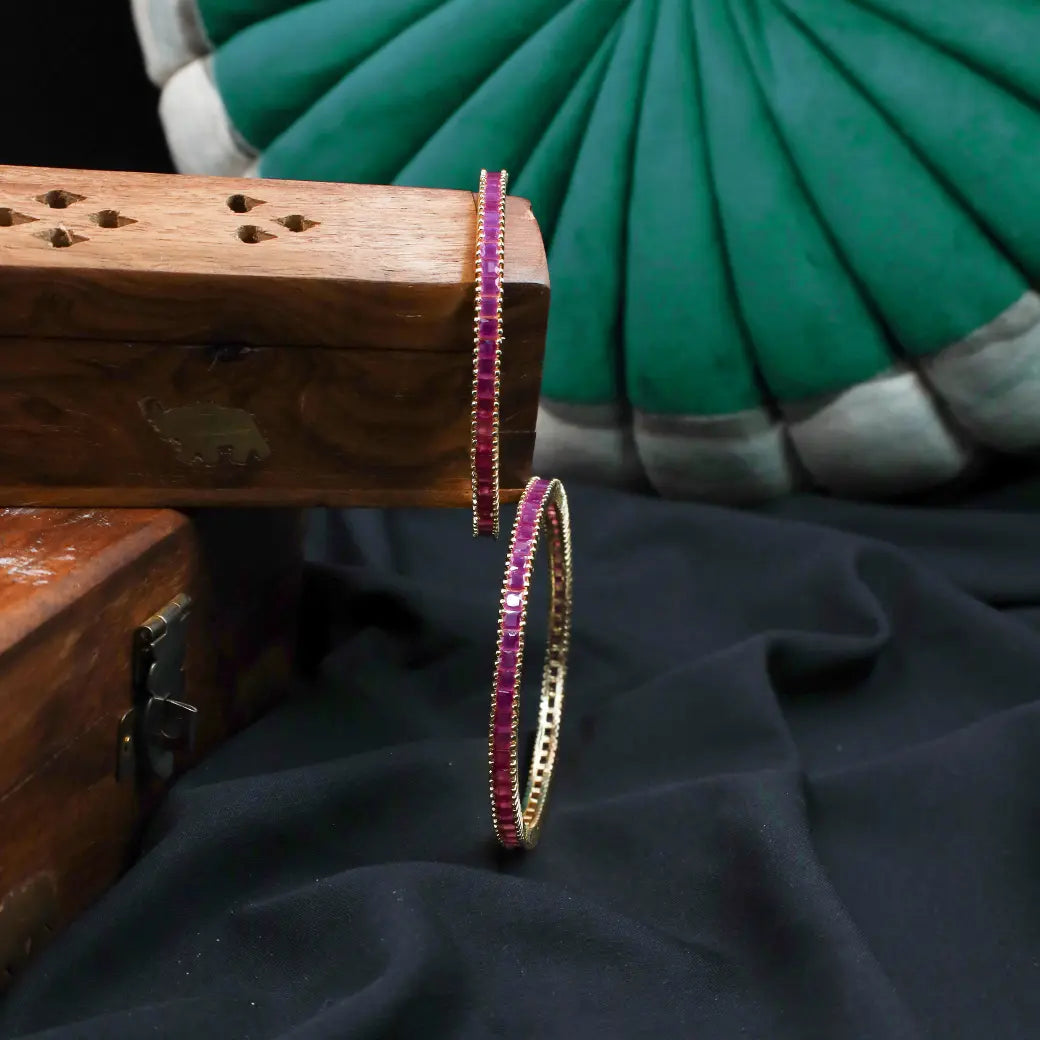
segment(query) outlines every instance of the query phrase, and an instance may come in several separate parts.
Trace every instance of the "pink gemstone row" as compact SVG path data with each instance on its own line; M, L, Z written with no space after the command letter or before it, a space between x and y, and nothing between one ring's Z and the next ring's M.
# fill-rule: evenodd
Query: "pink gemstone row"
M503 267L501 240L505 178L505 171L487 173L482 218L482 233L478 246L477 260L479 285L476 322L477 326L475 367L475 424L474 475L476 483L476 516L477 534L494 535L498 490L495 468L496 389L498 380L499 346L501 331L500 308Z
M514 707L518 693L519 676L518 672L520 643L526 604L525 580L537 545L539 520L550 486L550 480L536 479L529 483L519 507L503 593L503 602L499 631L499 653L495 678L495 701L492 748L492 781L494 809L499 836L506 846L517 846L519 842L514 807L514 796L511 773Z

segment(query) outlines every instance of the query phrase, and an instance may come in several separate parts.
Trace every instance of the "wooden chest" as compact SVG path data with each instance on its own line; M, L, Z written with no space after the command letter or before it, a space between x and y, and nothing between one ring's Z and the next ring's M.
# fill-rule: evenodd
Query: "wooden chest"
M0 505L95 506L469 506L469 455L477 210L474 193L383 187L0 167ZM517 500L530 472L549 303L549 280L541 234L526 200L507 201L501 413L501 484L504 500Z
M300 514L290 511L203 511L191 517L169 510L0 510L0 873L0 989L9 983L32 953L119 876L132 857L141 824L176 774L268 706L287 687L295 644L302 538Z

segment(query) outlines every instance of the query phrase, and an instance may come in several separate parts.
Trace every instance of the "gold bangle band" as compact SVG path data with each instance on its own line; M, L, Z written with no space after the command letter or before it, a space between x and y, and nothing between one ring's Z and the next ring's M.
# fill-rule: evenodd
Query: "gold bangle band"
M489 734L489 768L493 826L499 842L507 848L533 848L538 839L556 758L561 725L572 610L572 561L569 513L566 493L560 481L534 477L529 481L519 507L512 535L503 586ZM550 598L547 649L543 670L538 726L525 794L521 801L518 753L519 704L525 627L533 565L540 534L546 539L550 581Z
M473 527L474 536L499 537L499 434L501 351L503 340L502 294L505 246L505 209L508 175L506 171L492 172L481 170L478 205L471 439L470 455Z

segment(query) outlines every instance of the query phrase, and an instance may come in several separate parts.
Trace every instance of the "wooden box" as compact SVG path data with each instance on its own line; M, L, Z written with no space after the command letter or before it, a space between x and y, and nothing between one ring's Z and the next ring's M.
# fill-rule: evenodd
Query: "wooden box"
M0 505L91 506L469 506L469 452L477 218L475 193L332 184L0 167ZM505 501L518 499L530 471L549 303L549 280L541 234L526 200L507 199L501 416L501 485Z
M0 874L0 990L34 952L113 881L131 861L141 826L172 778L222 739L251 720L287 688L295 645L302 544L301 515L292 511L205 510L191 517L169 510L50 510L0 509Z

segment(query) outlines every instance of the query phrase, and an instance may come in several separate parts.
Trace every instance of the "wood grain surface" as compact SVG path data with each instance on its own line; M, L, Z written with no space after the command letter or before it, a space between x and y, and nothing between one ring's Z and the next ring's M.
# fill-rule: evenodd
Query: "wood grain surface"
M400 188L0 167L0 505L153 506L469 505L470 406L476 208L473 193ZM528 202L508 199L501 427L503 500L517 500L530 474L549 306L549 283L543 242Z
M306 348L233 351L82 341L0 340L0 503L9 505L182 506L217 505L267 506L378 505L466 506L469 502L469 410L444 405L469 398L470 359L442 353L412 352L401 365L388 365L380 352ZM535 420L528 405L537 400L538 373L514 353L503 360L502 484L504 500L518 498L530 470Z
M0 335L140 340L160 342L445 351L468 354L472 347L472 307L477 212L473 192L265 180L0 167ZM505 302L510 328L546 315L549 283L544 247L528 201L513 196L507 200Z
M0 510L0 834L0 952L11 949L10 908L26 885L44 878L54 891L57 905L48 926L53 934L103 891L129 863L143 822L164 789L115 779L118 721L133 702L131 667L134 628L182 591L194 597L187 654L185 697L200 709L200 735L194 754L178 760L181 769L254 717L284 691L292 664L301 566L301 521L298 513L275 510L246 513L228 509L189 518L169 511L135 510L110 511ZM0 963L0 989L8 980Z

